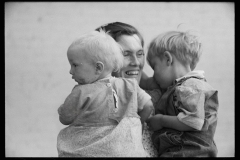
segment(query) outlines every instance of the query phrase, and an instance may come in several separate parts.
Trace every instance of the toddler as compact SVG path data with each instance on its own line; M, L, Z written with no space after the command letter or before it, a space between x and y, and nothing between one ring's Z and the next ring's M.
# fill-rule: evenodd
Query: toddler
M218 91L208 84L204 76L204 71L194 71L202 52L201 45L197 36L191 35L190 32L169 31L159 35L150 43L147 58L148 63L154 71L153 79L159 85L162 90L165 90L160 100L155 108L155 115L146 120L148 125L154 132L152 136L152 140L158 151L159 156L164 157L217 157L217 148L214 141L214 136L216 128L217 122L218 98Z
M149 116L153 109L151 98L145 91L140 88L136 80L129 78L116 78L111 76L112 71L117 71L123 66L123 56L120 47L111 36L107 33L101 30L100 32L94 31L88 34L81 36L81 38L71 44L67 52L68 59L71 66L70 73L72 77L78 84L74 88L63 104L58 108L59 118L61 123L69 126L61 130L57 139L57 148L59 157L144 157L148 156L143 147L142 142L142 124Z

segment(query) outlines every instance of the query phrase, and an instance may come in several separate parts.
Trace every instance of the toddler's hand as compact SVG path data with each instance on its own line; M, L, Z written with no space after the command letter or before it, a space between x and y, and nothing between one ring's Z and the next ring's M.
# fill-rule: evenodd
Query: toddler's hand
M161 124L161 117L164 115L160 114L156 114L158 115L155 115L147 119L146 122L149 127L149 129L155 131L163 128L163 126Z

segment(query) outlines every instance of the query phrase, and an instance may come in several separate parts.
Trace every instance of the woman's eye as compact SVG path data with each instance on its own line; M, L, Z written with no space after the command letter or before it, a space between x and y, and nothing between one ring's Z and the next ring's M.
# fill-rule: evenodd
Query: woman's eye
M144 56L144 53L145 52L141 51L137 53L137 56Z

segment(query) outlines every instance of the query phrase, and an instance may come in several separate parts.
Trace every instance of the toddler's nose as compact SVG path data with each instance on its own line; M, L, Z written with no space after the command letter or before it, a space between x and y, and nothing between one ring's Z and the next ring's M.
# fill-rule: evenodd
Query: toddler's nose
M72 67L69 72L71 75L73 74L72 69Z

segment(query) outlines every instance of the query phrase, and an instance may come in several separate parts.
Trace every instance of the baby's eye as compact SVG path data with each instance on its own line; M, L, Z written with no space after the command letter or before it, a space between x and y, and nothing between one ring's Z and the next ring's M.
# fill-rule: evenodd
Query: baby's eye
M123 54L123 56L129 56L130 54L130 52L128 51L124 51Z

